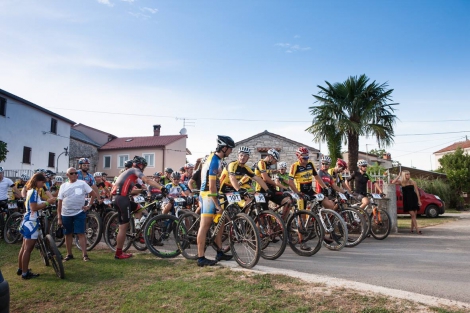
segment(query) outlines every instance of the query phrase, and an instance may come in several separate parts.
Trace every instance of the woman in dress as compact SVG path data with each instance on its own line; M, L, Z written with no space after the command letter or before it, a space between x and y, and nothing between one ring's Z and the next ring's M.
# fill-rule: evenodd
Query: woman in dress
M411 233L414 233L415 230L417 234L422 234L418 227L417 220L416 221L417 212L421 205L420 197L418 188L416 182L410 178L410 171L402 171L400 176L399 174L392 182L392 183L400 185L402 190L403 200L403 207L404 211L409 213L411 217Z

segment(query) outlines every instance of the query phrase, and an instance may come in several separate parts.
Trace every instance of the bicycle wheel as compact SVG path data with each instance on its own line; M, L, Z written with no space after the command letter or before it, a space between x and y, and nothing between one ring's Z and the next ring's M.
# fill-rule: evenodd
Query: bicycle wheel
M286 227L288 235L288 244L295 253L301 256L311 256L317 253L321 249L324 232L323 228L320 224L318 216L312 212L303 210L299 210L290 215Z
M179 216L178 225L176 233L176 241L182 255L187 259L194 260L198 258L197 241L197 236L200 224L200 216L197 214L189 211Z
M364 217L358 210L351 208L345 208L339 213L345 222L348 230L348 239L346 243L346 247L353 247L358 245L366 236L367 225Z
M387 238L390 233L391 229L391 220L389 214L383 209L378 209L376 214L371 213L370 215L371 223L371 233L374 238L378 240L382 240L386 238Z
M87 214L85 224L85 235L87 247L85 250L90 251L101 241L103 225L100 216L96 213L92 212ZM79 241L78 236L75 236L75 243L77 248L81 251L81 247Z
M249 216L243 213L238 213L234 219L230 223L231 226L229 236L229 240L232 253L235 260L241 267L248 268L252 268L258 263L261 252L261 240L255 223Z
M106 225L104 233L104 238L106 243L111 250L116 251L117 239L117 237L119 229L119 221L118 214L116 211L109 219ZM132 243L131 239L129 235L129 230L127 230L126 235L125 241L123 247L123 251L127 251L131 245Z
M319 216L321 219L321 223L324 228L325 235L323 239L323 245L330 250L338 251L344 248L348 239L348 232L347 227L344 221L338 213L332 210L323 208L319 210Z
M39 249L41 256L42 259L45 266L49 266L50 265L48 256L45 244L46 239L47 240L42 234L38 236L38 239L36 244L36 248Z
M8 219L6 220L3 234L4 234L4 239L6 243L13 244L17 242L21 239L21 234L19 230L19 227L21 223L23 218L22 214L18 213L19 212L15 212L11 215L10 215Z
M61 238L56 238L55 233L56 235L56 231L58 228L58 219L57 214L52 221L51 224L49 231L49 235L54 239L57 247L61 247L65 242L65 236L64 236Z
M46 235L45 241L45 245L47 252L47 254L51 262L57 277L64 279L65 276L64 269L62 261L62 256L57 247L55 243L55 240L50 235Z
M285 250L287 243L287 231L286 226L280 215L270 210L265 210L256 216L252 217L259 231L261 242L261 256L265 259L274 260L281 256Z
M153 217L145 224L144 233L144 240L150 252L156 256L163 258L173 258L179 255L180 251L176 241L178 229L178 220L174 215L162 214Z

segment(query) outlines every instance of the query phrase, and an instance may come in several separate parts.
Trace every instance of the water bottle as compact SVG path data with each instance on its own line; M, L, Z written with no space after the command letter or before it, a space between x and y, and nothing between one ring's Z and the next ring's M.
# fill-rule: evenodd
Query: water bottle
M136 218L134 219L135 223L135 228L136 230L140 230L141 226L141 224L140 219Z
M220 212L219 214L215 214L213 218L214 223L216 224L218 223L220 218L222 214Z

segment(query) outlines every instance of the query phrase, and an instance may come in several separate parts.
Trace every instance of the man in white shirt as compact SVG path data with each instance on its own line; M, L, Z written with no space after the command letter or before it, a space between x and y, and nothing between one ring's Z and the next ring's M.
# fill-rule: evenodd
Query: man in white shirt
M0 167L0 207L6 209L8 208L8 188L10 188L11 187L13 192L16 197L20 198L21 196L14 183L11 179L4 177L4 171L3 167ZM0 230L0 235L2 231L3 230Z
M85 233L86 212L90 209L91 204L93 204L97 195L89 185L84 180L78 180L77 170L72 167L67 170L67 176L70 181L61 185L58 196L58 205L57 209L58 213L58 225L63 225L64 229L65 239L67 251L67 256L63 259L66 261L73 259L72 247L73 233L77 234L82 252L84 261L89 261L86 248L87 248ZM90 194L90 202L85 206L85 201L87 194Z

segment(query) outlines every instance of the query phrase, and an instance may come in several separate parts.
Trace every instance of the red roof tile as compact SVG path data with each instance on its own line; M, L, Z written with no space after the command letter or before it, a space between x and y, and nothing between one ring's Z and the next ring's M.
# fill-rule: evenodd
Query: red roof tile
M434 152L434 154L436 153L440 153L444 152L453 151L460 147L463 149L470 148L470 140L466 140L466 141L459 142L453 143L453 144L438 151Z
M159 148L164 147L178 140L183 138L187 138L187 135L169 135L167 136L156 136L134 137L129 137L117 138L104 144L99 150L109 150L126 149L145 148L150 147Z

